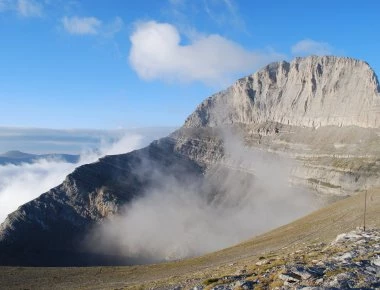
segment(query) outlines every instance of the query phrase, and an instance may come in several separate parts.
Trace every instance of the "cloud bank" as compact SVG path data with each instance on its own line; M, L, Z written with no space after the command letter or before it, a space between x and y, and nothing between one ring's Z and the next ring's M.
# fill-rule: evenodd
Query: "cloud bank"
M144 146L156 138L158 133L151 135L145 135L134 133L128 133L116 139L104 139L97 149L89 148L83 151L79 162L75 164L69 163L59 160L43 160L30 164L23 164L18 166L14 165L8 165L0 166L0 223L4 221L7 215L17 209L17 207L37 197L41 194L58 185L63 181L65 177L77 167L83 164L94 162L101 157L107 155L126 153ZM160 133L164 135L164 130Z
M132 67L142 79L149 80L157 79L167 81L176 81L187 82L198 81L210 84L223 84L228 82L235 76L240 74L254 71L268 62L280 59L284 57L272 51L250 51L245 49L240 45L217 34L202 36L191 39L190 43L185 45L181 43L181 35L175 26L167 23L160 23L153 21L137 23L130 39L132 45L129 55L129 60Z
M0 166L0 224L4 221L7 215L17 209L21 205L37 197L44 192L56 186L63 181L65 176L72 172L77 165L64 162L49 160L42 160L31 164L24 164L20 166L10 165Z
M177 129L174 127L161 127L126 129L104 130L73 129L69 130L26 128L0 127L0 154L12 150L16 150L29 153L37 154L56 153L79 154L84 151L95 150L98 148L104 148L108 144L112 144L120 140L125 136L138 135L143 137L142 143L147 144L152 140L165 136Z

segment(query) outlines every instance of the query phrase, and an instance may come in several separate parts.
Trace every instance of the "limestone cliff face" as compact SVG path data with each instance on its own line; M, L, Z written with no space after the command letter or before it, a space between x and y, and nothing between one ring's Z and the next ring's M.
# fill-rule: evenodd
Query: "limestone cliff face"
M317 127L330 125L339 126L356 126L368 128L378 128L380 124L380 101L379 84L375 74L368 64L362 61L346 58L330 56L317 57L317 55L305 58L297 58L290 63L284 62L272 63L254 74L241 79L224 91L216 94L205 100L185 122L185 127L202 127L207 126L214 127L237 123L248 124L255 124L269 121L296 126Z

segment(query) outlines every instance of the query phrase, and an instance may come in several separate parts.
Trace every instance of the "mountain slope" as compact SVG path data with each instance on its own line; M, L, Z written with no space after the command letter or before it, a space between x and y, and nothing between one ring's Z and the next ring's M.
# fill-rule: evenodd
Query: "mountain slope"
M16 211L9 215L5 222L0 225L0 264L19 265L72 265L134 263L124 257L104 256L86 252L81 243L87 230L97 222L105 217L115 214L122 205L141 195L151 187L160 187L159 178L152 179L159 172L163 175L171 177L179 183L185 184L200 177L202 170L198 165L173 151L173 143L168 139L162 139L141 150L122 155L107 156L92 164L81 166L68 176L62 184L43 194L38 198L22 206Z
M135 263L126 257L101 255L87 252L81 245L88 232L96 225L120 212L125 205L144 195L150 189L164 187L168 177L184 187L189 184L201 184L199 191L211 205L223 203L240 204L245 200L234 200L225 195L224 183L231 172L242 177L238 185L230 191L238 193L234 197L242 197L241 191L259 174L261 169L251 153L240 155L244 148L231 143L243 141L246 146L259 149L263 152L274 151L291 159L296 164L292 170L292 183L306 185L322 193L336 195L350 195L364 189L380 185L380 150L378 145L380 141L379 85L375 74L365 62L346 58L330 57L310 57L296 60L290 63L282 62L269 65L253 75L240 80L227 90L217 94L203 102L187 120L181 129L143 149L126 154L105 157L95 163L82 166L68 176L62 184L21 207L9 216L0 227L0 265L82 265ZM272 186L280 182L270 176L275 172L274 167L266 172ZM239 137L230 135L229 130Z
M330 242L339 234L353 230L363 224L364 192L355 196L339 201L296 221L237 245L224 250L196 258L154 265L121 267L54 268L23 268L1 267L0 288L13 289L27 288L48 289L105 289L126 288L139 289L144 288L173 289L179 285L188 289L196 285L201 284L212 277L218 278L229 275L236 275L237 272L250 267L260 261L260 257L271 258L288 254L315 243ZM367 228L380 228L380 189L375 189L368 192Z

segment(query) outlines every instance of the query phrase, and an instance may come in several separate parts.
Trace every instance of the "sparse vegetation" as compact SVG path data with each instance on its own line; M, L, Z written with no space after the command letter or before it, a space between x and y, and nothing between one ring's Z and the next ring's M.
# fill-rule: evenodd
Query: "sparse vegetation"
M209 284L214 284L214 283L219 281L219 278L210 278L206 280L202 283L202 284L206 286L211 285Z
M236 275L237 270L246 269L246 280L255 281L266 271L274 269L280 273L285 265L289 265L295 261L296 255L289 255L301 249L307 249L299 254L305 263L309 263L314 259L318 260L324 256L333 255L335 250L329 249L323 242L331 242L338 234L354 229L362 223L362 205L363 195L359 195L339 201L323 209L317 211L301 219L233 247L197 258L161 264L126 267L101 267L102 271L97 267L73 268L35 268L13 267L0 267L0 289L39 289L56 287L74 289L118 289L122 288L141 289L162 287L166 285L201 285L205 280L217 284L220 278L231 275ZM368 204L367 221L368 228L380 227L380 190L374 190L369 192L372 201ZM268 287L275 287L279 282L277 276L270 276L262 281ZM273 260L262 268L254 264L264 259ZM262 287L261 283L255 286L255 290ZM210 284L206 287L212 288L214 284Z

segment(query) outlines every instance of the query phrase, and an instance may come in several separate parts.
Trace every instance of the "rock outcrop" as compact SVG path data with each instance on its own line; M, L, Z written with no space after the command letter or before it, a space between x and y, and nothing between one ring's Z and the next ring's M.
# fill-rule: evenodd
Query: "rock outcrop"
M259 260L255 265L247 265L235 275L227 275L223 277L205 280L203 283L192 288L199 290L206 289L221 290L244 289L254 289L259 287L267 289L377 289L380 285L379 279L380 271L380 231L376 229L365 231L359 229L339 235L336 240L327 245L323 243L313 244L286 255L280 255L272 258ZM179 288L186 288L182 284Z

